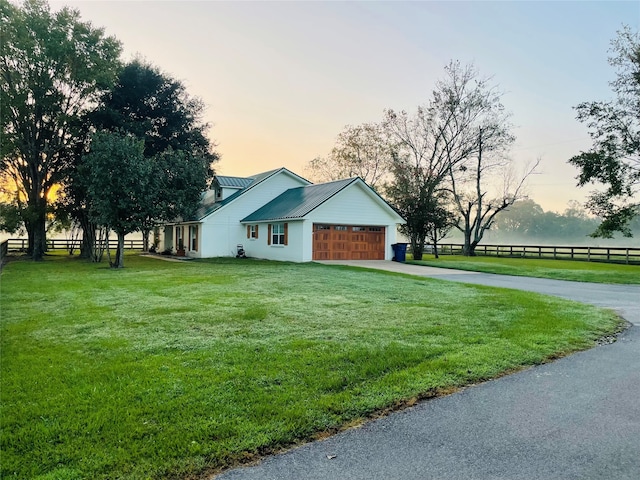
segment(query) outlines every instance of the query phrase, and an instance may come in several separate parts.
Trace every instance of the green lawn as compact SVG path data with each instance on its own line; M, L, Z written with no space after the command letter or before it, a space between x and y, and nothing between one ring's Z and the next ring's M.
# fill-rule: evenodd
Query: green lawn
M135 256L127 257L125 269L117 271L63 256L51 256L41 263L14 261L5 266L1 279L0 477L45 480L182 478L214 471L303 440L317 438L379 412L512 371L594 345L594 340L621 327L612 312L540 295L315 264L297 264L229 259L175 263Z
M420 264L429 266L501 274L587 282L619 284L640 284L640 266L582 261L496 257L483 256L471 257L466 257L458 255L444 255L437 259L432 255L424 255L422 261L412 261L408 256L408 263Z

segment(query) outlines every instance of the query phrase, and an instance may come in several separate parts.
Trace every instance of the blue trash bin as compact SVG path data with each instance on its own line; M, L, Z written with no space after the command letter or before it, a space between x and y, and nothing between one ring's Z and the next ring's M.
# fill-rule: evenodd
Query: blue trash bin
M406 255L407 243L395 243L397 244L392 244L392 247L394 252L394 256L393 260L399 262L405 262L406 260Z

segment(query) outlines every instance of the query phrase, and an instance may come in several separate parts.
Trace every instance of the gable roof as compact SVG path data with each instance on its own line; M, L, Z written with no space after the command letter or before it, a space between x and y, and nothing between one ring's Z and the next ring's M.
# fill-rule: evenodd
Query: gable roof
M246 183L246 186L240 188L230 196L219 202L215 202L215 197L211 197L209 201L203 201L197 210L192 221L200 221L211 214L233 201L262 182L278 173L283 172L309 183L307 180L285 168L280 168L257 174L247 178L239 177L220 177L216 176L216 178L231 179L230 182L239 184Z
M241 220L241 222L254 222L286 220L303 218L313 210L324 203L332 197L352 184L359 183L395 214L399 216L395 210L358 176L353 178L289 189L265 205Z

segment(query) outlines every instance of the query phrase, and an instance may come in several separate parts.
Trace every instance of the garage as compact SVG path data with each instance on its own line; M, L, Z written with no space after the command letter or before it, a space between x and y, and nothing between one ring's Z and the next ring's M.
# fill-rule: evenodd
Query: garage
M341 225L313 224L313 260L385 260L385 227L375 226Z

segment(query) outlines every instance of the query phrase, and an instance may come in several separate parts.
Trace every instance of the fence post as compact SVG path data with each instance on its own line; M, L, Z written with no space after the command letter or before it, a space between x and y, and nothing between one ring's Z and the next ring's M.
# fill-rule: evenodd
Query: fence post
M607 248L607 259L609 262L610 258L610 250L611 249Z

